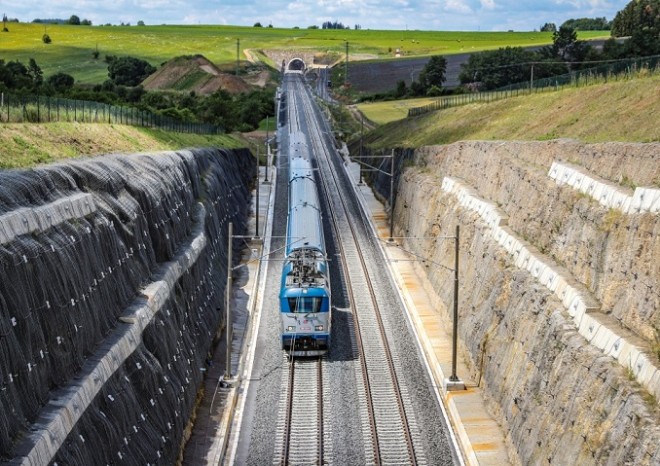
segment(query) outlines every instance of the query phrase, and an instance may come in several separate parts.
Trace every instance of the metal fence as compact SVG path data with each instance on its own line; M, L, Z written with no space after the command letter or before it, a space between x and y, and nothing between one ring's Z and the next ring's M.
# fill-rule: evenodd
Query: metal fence
M16 95L8 93L0 93L0 122L11 123L19 123L70 122L120 124L160 129L176 132L203 134L224 134L224 128L209 124L188 122L127 106L120 106L90 101L77 100L35 95Z
M514 84L489 92L479 92L440 97L434 102L421 107L409 108L408 117L420 115L433 111L478 102L489 102L534 93L554 91L568 87L579 87L611 81L625 80L637 76L644 70L652 74L660 72L660 56L647 57L614 61L597 67L581 70L577 70L567 74Z

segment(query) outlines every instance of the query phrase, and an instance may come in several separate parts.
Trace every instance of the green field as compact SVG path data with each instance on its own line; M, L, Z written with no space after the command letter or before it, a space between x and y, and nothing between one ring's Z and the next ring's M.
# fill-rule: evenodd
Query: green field
M410 108L421 107L435 102L439 99L432 97L419 98L368 103L363 103L358 105L359 110L363 113L366 118L375 123L381 125L408 117L408 111Z
M235 66L237 39L241 49L309 49L323 53L330 52L343 54L348 40L352 59L391 58L393 50L400 49L405 56L422 56L471 52L508 46L531 46L549 44L552 40L552 33L530 32L452 32L428 31L325 30L264 28L225 26L196 26L174 25L148 26L90 26L48 25L28 23L8 23L9 32L0 33L0 59L21 61L26 64L33 57L47 76L59 71L71 74L79 83L100 83L107 79L107 65L104 61L105 55L132 56L144 59L156 66L176 56L201 54L219 66L226 65L230 70ZM609 31L580 32L580 39L607 38ZM52 44L43 44L42 37L46 31L52 40ZM91 53L98 48L100 56L95 60ZM245 55L241 52L240 59L245 61Z
M386 123L369 133L364 142L374 150L395 147L417 147L440 144L448 144L462 140L546 140L560 138L571 138L590 143L614 141L629 142L660 142L660 93L648 91L660 88L660 73L643 70L631 78L622 77L618 80L609 79L605 82L584 87L568 87L563 90L547 92L510 98L488 103L476 103L435 111L416 117L400 119L400 109L408 104L400 101L385 102L376 104L361 104L357 107L373 120ZM420 100L412 101L419 104Z

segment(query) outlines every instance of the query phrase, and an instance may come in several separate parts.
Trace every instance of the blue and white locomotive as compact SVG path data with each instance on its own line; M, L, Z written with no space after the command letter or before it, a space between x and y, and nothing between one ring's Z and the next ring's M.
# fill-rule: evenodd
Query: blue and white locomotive
M282 327L281 341L283 349L296 356L313 356L323 354L329 350L331 334L331 295L322 223L321 208L309 152L304 133L294 131L290 134L289 155L289 200L285 259L282 273L280 297L280 311Z

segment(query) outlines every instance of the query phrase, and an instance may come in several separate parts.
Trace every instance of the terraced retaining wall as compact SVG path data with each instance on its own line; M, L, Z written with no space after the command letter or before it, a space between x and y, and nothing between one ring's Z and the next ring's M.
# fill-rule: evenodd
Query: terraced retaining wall
M194 405L206 357L218 330L223 327L228 222L234 222L236 234L245 232L254 159L246 150L195 149L182 151L135 155L111 155L20 171L0 172L0 461L15 464L174 464Z
M395 206L395 236L405 237L405 248L446 267L422 265L430 288L437 294L439 316L449 327L452 305L453 241L441 237L453 236L456 223L461 226L459 328L461 352L486 393L488 406L505 430L511 457L522 464L660 464L659 366L660 312L660 216L654 206L660 184L660 144L582 144L570 140L543 142L465 142L421 149L415 153L415 164L403 170ZM600 185L596 194L557 178L559 166L574 167L595 186ZM628 208L617 208L617 201L628 199ZM603 204L603 193L610 197L611 204Z

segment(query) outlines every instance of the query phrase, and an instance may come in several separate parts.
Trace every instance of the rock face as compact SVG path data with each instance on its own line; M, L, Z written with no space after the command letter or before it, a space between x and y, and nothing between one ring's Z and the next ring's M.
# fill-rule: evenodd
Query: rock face
M465 142L421 149L400 177L395 207L395 236L408 237L405 247L449 268L453 267L453 241L442 236L453 236L455 225L461 225L459 319L462 352L488 396L489 407L505 429L511 457L523 464L660 464L660 417L658 413L660 305L660 214L651 212L631 214L601 205L598 200L550 177L549 169L557 161L580 167L593 178L615 184L632 196L634 186L649 186L652 195L660 185L660 144L582 144L572 141L561 140L545 142ZM452 270L432 266L426 269L429 285L438 293L438 309L448 322L452 299ZM525 268L519 250L509 250L497 241L498 229L504 229L515 241L548 266L547 271ZM588 303L586 312L577 315L550 283L556 273ZM471 188L475 202L462 204L456 194L441 189L447 176ZM485 210L499 212L503 226L496 225ZM609 329L616 333L611 341L595 335Z
M184 151L135 155L112 155L25 170L0 172L0 415L0 461L15 464L174 464L194 405L206 355L219 328L223 325L228 223L233 221L237 233L245 232L254 159L248 151L195 149Z

